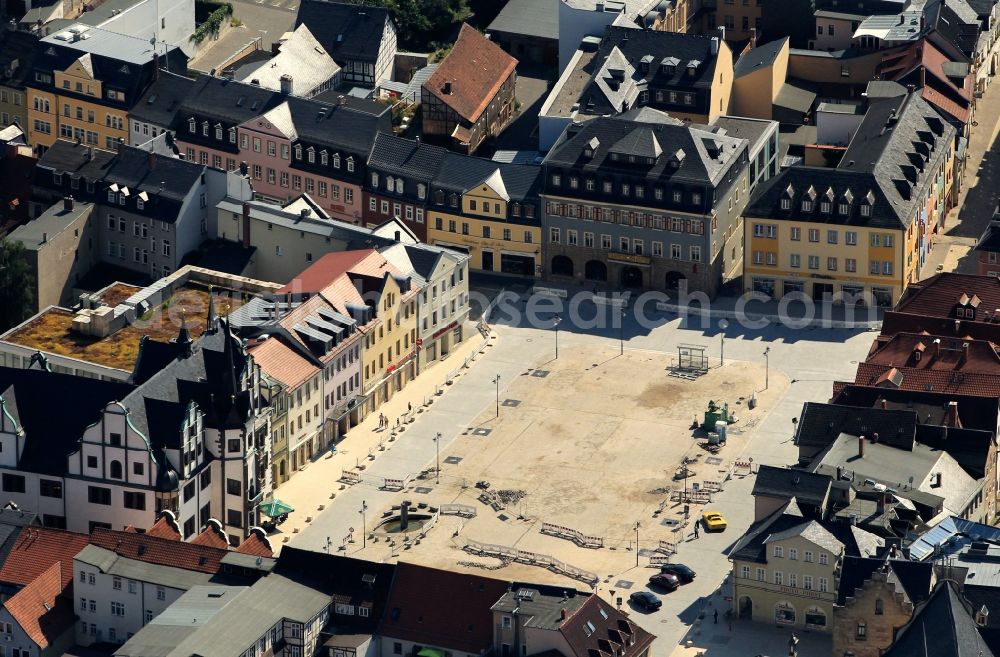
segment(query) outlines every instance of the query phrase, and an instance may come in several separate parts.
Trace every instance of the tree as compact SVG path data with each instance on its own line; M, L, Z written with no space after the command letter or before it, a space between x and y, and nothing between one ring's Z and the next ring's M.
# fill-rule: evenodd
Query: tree
M0 330L5 331L22 322L36 311L35 288L35 275L29 262L22 244L3 238L0 242Z
M449 41L456 24L466 19L470 14L468 0L350 0L353 4L374 5L387 7L392 14L397 26L398 39L403 47L420 51L430 50L430 44Z

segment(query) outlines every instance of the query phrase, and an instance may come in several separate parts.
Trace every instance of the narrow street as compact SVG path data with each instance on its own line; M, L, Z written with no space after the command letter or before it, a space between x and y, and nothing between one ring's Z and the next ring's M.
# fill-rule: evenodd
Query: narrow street
M1000 195L1000 153L995 148L997 136L1000 129L1000 84L995 82L987 88L983 98L979 99L976 120L978 124L973 126L966 154L967 162L960 192L959 205L948 213L944 232L934 237L934 248L927 259L920 277L925 278L934 274L940 264L945 271L975 272L975 259L970 253L991 219Z

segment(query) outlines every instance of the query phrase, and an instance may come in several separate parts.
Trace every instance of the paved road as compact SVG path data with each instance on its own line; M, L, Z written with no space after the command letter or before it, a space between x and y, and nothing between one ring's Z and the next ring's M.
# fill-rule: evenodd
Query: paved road
M780 371L792 380L788 392L757 427L745 453L757 463L784 465L795 462L791 419L798 416L804 401L829 399L833 380L852 377L857 360L865 354L874 334L868 332L818 329L795 331L786 328L742 329L733 325L726 330L725 358L762 361L765 348L770 346L769 363L772 372ZM383 454L366 470L366 480L378 481L380 477L418 471L435 463L434 435L441 432L443 450L484 410L494 403L496 391L492 381L497 372L501 374L501 391L523 371L553 356L556 336L552 329L514 326L502 316L494 317L498 345L488 352L410 427L389 453ZM656 653L664 656L676 647L706 603L723 604L718 598L713 598L731 568L723 552L741 535L753 518L752 477L732 481L711 506L725 513L731 527L724 534L706 535L682 545L676 560L688 563L701 574L695 582L666 597L663 609L658 614L633 614L639 624L660 636ZM363 484L341 492L290 544L318 551L326 547L328 536L336 546L349 529L359 525L359 511L364 500L373 512L393 501L398 495L379 491L373 485ZM629 322L624 329L628 349L648 350L670 356L679 343L705 344L714 359L722 336L717 329L683 328L679 319L662 318L651 331ZM725 626L706 626L701 631L711 636L712 656L780 654L788 635L765 627L738 623L733 637ZM564 319L558 335L560 351L618 339L618 328L590 331L578 330ZM801 657L830 653L828 639L816 635L803 638ZM648 576L648 568L640 572L615 574L638 582ZM610 585L602 582L598 592L607 595Z

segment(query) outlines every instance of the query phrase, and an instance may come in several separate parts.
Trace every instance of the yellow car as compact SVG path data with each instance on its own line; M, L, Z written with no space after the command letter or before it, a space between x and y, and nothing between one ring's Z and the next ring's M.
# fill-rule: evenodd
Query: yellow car
M714 511L705 511L702 516L702 521L706 531L713 532L723 532L727 527L727 522L723 516L719 513Z

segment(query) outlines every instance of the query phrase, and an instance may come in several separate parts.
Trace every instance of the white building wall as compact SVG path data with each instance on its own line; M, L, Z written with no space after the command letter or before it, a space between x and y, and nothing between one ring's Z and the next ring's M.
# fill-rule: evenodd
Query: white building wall
M440 259L426 286L417 296L418 316L417 334L422 341L420 352L420 368L442 357L442 350L450 351L454 345L455 330L460 329L468 316L468 260L460 262L448 257Z
M104 29L148 40L155 37L157 42L157 52L163 53L162 43L165 42L182 50L188 57L192 57L198 49L189 39L195 29L195 15L194 0L144 0L105 21L100 27Z
M164 610L184 593L183 589L123 578L100 572L96 567L74 560L74 610L78 618L76 633L76 643L86 646L99 641L124 642ZM112 602L121 604L124 608L124 615L112 615Z
M558 26L559 42L559 72L563 71L578 48L584 36L594 36L603 37L606 27L612 23L620 14L616 12L602 10L605 4L598 0L594 2L595 7L589 7L587 2L580 0L573 0L572 4L566 0L559 0ZM601 12L595 9L598 4L602 7Z
M375 87L377 88L382 82L393 79L395 57L397 50L397 33L395 27L390 18L386 24L382 38L379 52L376 63L375 78Z

